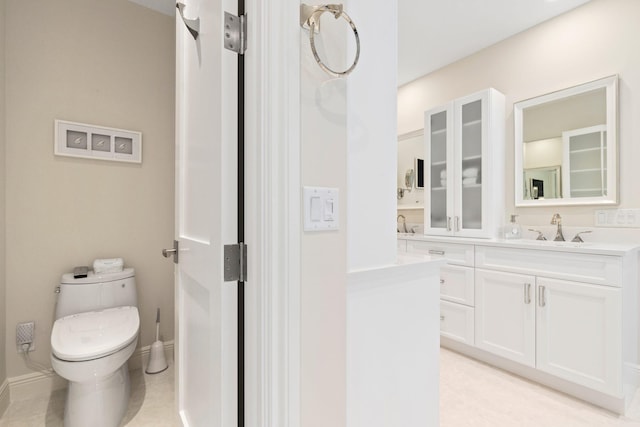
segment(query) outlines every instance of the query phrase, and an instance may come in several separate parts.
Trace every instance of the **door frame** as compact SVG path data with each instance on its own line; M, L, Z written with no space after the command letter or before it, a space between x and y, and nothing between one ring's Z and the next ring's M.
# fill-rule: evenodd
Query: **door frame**
M257 0L246 0L248 27L248 48L245 54L245 183L245 235L248 248L248 278L245 288L245 350L245 417L246 426L265 427L295 427L300 425L300 253L301 239L300 100L300 54L299 1L287 0L273 0L267 3Z

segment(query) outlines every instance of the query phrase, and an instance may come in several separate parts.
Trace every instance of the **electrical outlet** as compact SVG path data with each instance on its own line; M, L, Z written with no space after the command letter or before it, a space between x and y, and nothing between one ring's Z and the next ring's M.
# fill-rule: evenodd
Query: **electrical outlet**
M35 350L34 336L35 332L35 322L26 322L17 324L16 329L16 340L17 350L19 354L25 351L26 344L29 344L27 351L30 352Z

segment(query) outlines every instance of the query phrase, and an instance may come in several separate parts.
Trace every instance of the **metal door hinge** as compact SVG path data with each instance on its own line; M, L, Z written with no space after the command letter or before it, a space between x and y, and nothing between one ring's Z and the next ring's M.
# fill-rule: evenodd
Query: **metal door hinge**
M237 53L243 55L247 47L247 28L246 15L242 15L238 16L225 12L224 39L224 47L227 49Z
M243 243L237 243L239 244L227 245L224 246L224 281L238 281L245 282L247 279L247 246Z

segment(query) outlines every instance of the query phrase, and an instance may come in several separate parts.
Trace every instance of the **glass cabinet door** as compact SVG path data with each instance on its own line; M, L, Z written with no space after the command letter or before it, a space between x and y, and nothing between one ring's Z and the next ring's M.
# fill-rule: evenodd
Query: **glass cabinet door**
M475 230L482 229L482 173L482 155L483 121L482 100L478 99L468 103L460 105L460 121L458 131L460 153L459 160L460 181L459 185L460 191L459 201L460 205L460 215L456 219L456 232L462 229Z
M452 231L451 224L453 170L452 163L452 147L453 137L452 128L453 116L450 105L432 110L425 113L425 216L425 233L440 235L450 235Z

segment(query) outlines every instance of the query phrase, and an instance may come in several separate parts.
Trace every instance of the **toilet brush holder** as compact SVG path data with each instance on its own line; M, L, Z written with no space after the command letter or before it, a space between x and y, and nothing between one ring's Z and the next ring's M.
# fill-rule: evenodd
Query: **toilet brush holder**
M150 348L149 359L146 371L144 371L148 374L153 374L161 372L167 369L168 365L166 361L163 342L159 338L160 314L160 310L158 307L157 311L156 322L156 339L153 343Z
M166 360L163 342L158 340L153 343L150 348L149 359L147 367L148 368L144 371L148 374L154 374L159 373L167 369L168 367Z

